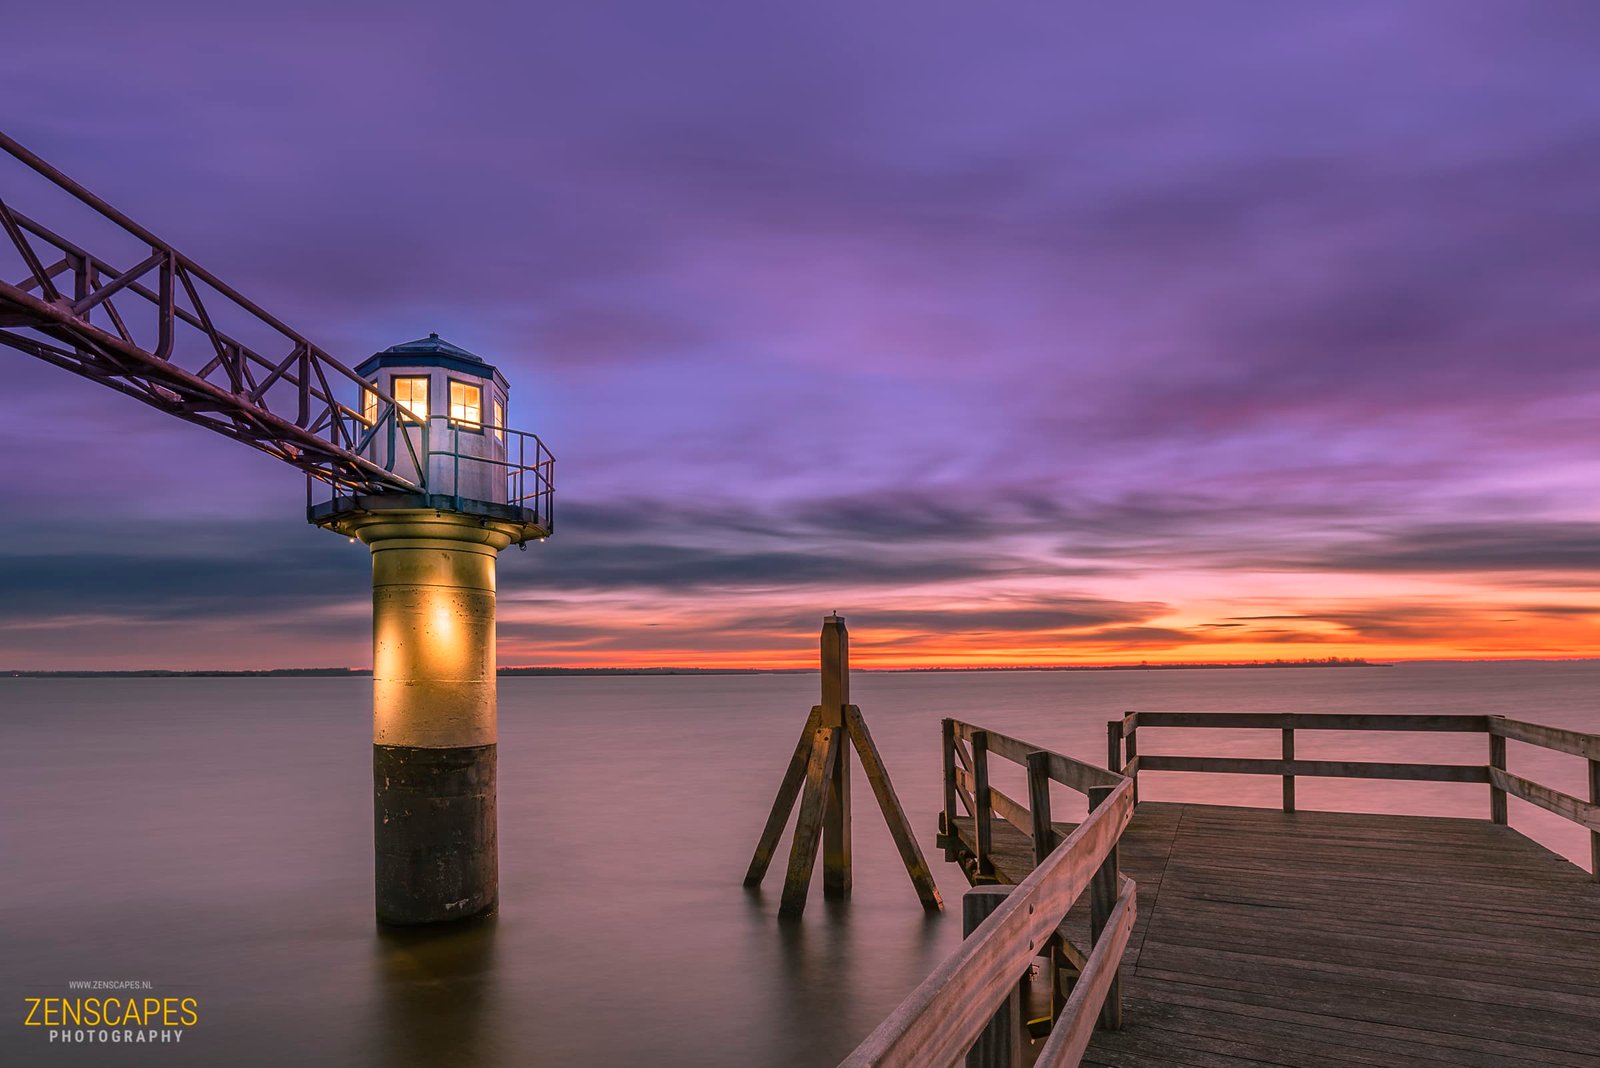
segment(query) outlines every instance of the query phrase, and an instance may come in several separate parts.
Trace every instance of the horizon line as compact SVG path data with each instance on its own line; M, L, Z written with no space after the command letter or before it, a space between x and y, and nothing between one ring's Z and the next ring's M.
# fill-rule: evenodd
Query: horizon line
M897 673L1043 671L1185 670L1383 667L1405 664L1446 663L1579 663L1600 660L1600 656L1491 656L1487 657L1421 657L1370 659L1362 657L1216 661L1160 661L1033 664L933 664L898 666L853 666L854 672ZM266 668L14 668L0 668L0 677L171 677L284 676L335 677L372 675L371 667L328 666L308 667L295 666ZM697 666L645 665L509 665L497 668L496 674L540 675L818 674L818 667L726 665Z

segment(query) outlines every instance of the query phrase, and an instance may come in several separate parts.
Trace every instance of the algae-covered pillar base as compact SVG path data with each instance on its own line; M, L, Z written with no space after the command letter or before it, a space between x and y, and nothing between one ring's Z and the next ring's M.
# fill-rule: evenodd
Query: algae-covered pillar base
M496 719L495 589L496 555L519 535L517 524L430 509L376 513L348 519L341 528L369 546L373 563L373 754L376 915L383 924L421 924L462 919L494 911L498 898L496 791L497 724Z

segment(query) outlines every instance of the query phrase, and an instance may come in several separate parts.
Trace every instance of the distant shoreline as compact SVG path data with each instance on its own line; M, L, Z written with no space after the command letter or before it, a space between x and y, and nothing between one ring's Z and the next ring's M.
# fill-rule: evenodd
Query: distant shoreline
M878 668L856 668L857 672L890 673L1136 671L1281 669L1302 668L1386 668L1394 664L1356 659L1333 658L1324 660L1215 663L1186 662L1094 665L1039 665ZM371 669L327 668L286 668L253 670L189 670L155 669L102 670L0 670L0 676L31 678L233 678L370 677ZM698 676L816 674L815 668L684 668L662 667L629 668L505 667L496 672L500 676Z
M911 673L1056 672L1303 669L1310 668L1390 668L1405 664L1544 663L1593 663L1600 657L1507 657L1495 658L1370 661L1358 658L1210 663L1198 662L1160 662L1129 664L976 666L881 668L854 668L855 673L907 674ZM250 670L183 670L161 669L96 670L36 670L0 669L0 678L360 678L371 677L371 669L328 668L324 667ZM500 668L497 674L503 677L566 676L570 677L784 675L818 674L816 668L736 668L651 667L635 668L605 667L587 668L519 666Z

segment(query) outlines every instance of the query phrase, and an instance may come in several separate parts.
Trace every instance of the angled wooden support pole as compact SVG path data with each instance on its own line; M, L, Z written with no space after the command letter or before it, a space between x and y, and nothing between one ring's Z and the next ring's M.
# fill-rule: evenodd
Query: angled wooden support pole
M844 709L847 731L861 759L862 766L921 903L927 911L940 911L943 906L942 898L916 839L913 829L902 808L859 707L847 704Z
M805 780L807 767L820 716L820 706L813 706L786 771L744 880L745 886L757 886L762 882Z
M824 823L829 795L829 784L839 753L839 742L843 733L841 728L821 727L814 732L806 773L805 786L791 846L791 853L780 906L780 915L799 915L804 909Z

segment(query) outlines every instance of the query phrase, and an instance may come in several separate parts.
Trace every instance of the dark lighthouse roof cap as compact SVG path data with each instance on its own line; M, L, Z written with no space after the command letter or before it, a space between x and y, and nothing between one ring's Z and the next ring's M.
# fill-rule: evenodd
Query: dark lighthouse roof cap
M437 332L431 332L428 337L392 346L381 354L436 355L449 355L480 363L484 362L481 358L465 349L442 339Z
M497 369L472 352L443 339L434 331L426 337L395 345L374 354L356 368L358 374L368 377L381 368L398 367L441 367L484 378L494 378L503 390L507 388L507 382Z

